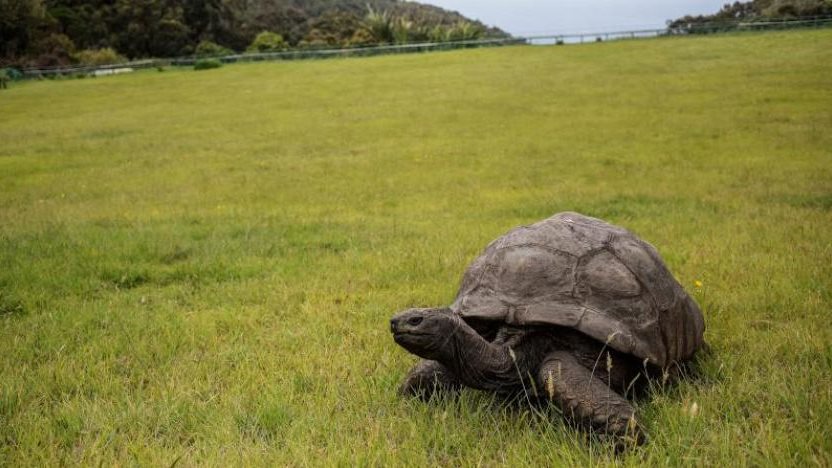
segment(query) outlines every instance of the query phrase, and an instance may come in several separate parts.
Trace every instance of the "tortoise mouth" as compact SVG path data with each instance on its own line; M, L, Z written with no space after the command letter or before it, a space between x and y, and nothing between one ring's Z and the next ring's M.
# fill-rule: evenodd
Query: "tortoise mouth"
M419 332L404 330L399 330L401 331L396 331L392 332L394 336L402 336L407 335L420 336L424 336L431 335L431 333L427 333Z
M396 343L401 344L405 343L412 344L416 344L412 341L422 341L426 337L431 335L427 333L423 333L408 331L398 331L393 333L393 338Z

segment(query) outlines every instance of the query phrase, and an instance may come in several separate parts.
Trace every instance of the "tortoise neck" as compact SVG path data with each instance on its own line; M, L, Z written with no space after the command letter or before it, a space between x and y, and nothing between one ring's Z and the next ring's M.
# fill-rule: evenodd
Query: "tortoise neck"
M459 323L443 348L443 356L439 359L441 363L453 371L464 385L479 389L496 391L505 390L520 384L520 376L508 346L491 344L460 318L456 317Z

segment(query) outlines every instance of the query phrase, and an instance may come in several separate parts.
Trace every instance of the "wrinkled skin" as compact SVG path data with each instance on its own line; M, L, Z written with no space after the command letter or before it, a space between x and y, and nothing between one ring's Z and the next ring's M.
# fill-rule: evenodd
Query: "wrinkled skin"
M391 329L395 342L410 352L424 358L410 372L400 388L401 393L428 399L437 391L453 392L464 386L510 395L525 392L535 398L557 405L568 420L600 435L614 439L617 448L643 443L646 437L636 421L634 407L625 397L642 390L650 372L634 357L617 352L571 329L551 326L513 328L501 325L491 341L448 309L409 309L391 318Z

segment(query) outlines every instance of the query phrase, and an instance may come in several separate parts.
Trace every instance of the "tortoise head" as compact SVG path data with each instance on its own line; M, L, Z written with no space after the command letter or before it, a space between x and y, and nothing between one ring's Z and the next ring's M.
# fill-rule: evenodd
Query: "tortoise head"
M410 352L426 359L438 359L445 355L449 350L444 348L448 346L450 339L456 330L460 328L461 319L446 308L420 308L416 309L408 309L393 316L390 321L391 331L395 342Z

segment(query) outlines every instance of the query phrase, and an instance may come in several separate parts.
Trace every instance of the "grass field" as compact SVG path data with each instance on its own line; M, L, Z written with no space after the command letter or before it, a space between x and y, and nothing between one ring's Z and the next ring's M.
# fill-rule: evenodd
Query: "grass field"
M704 465L832 465L832 105L832 30L607 43L564 47L520 47L360 59L239 65L209 71L173 70L95 79L22 83L0 92L0 464L11 466L71 464L96 465L425 465L700 464ZM543 420L522 409L504 408L477 391L427 405L399 399L394 390L415 359L393 344L387 319L403 307L448 304L467 263L490 241L510 228L568 209L624 225L655 245L704 310L713 353L702 361L702 378L659 392L638 407L653 442L622 456L566 427L558 418Z

